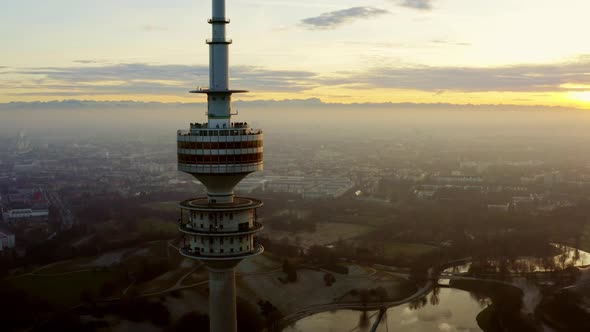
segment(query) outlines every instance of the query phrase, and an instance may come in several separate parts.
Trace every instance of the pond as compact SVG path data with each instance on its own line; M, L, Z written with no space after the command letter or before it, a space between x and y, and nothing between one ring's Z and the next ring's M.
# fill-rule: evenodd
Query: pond
M523 257L513 260L509 266L508 269L513 272L535 272L551 270L556 267L565 268L571 265L576 266L585 266L590 265L590 253L565 245L551 243L550 245L560 250L560 254L550 257L541 258L531 257ZM445 273L464 273L468 272L472 264L471 262L461 265L444 270Z
M422 299L411 303L388 309L377 330L381 332L389 331L406 332L429 332L433 331L450 332L461 332L482 331L478 326L475 318L487 304L487 300L479 301L468 292L450 288L441 288L435 290ZM365 314L359 311L347 310L338 310L336 311L319 313L302 319L282 331L287 332L330 331L369 331L378 315L378 311L370 311Z
M376 331L381 332L391 331L402 332L463 332L482 331L478 326L476 319L477 315L490 303L488 299L480 299L468 292L451 288L437 288L424 297L414 302L387 309L386 315L381 321ZM301 319L282 331L284 332L337 331L369 331L377 318L379 312L375 311L362 312L351 310L338 310L329 312L323 312ZM522 270L524 264L527 271L544 271L549 264L564 267L568 265L582 266L590 264L590 254L564 245L550 244L562 250L561 254L547 259L529 258L524 257L514 261L514 267ZM467 273L472 263L467 263L447 270L444 272L461 273Z

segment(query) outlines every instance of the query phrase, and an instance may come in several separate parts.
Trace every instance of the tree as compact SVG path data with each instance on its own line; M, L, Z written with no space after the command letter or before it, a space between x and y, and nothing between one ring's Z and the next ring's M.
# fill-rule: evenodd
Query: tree
M297 281L298 277L297 273L296 268L287 258L283 262L283 272L286 273L287 277L287 281L293 283Z
M267 301L259 300L257 303L262 314L265 318L266 323L266 327L271 331L276 330L282 318L282 314L271 302Z
M181 317L172 327L167 330L170 332L181 332L204 331L209 331L209 316L195 312L189 312Z
M387 292L385 288L381 286L380 286L375 289L376 295L377 298L380 303L382 303L386 301L388 293Z
M326 286L330 287L336 280L333 274L331 273L326 273L323 278Z
M238 297L236 306L237 312L237 323L239 327L239 332L257 332L263 330L264 326L264 322L258 314L256 308L248 302L242 298ZM277 311L275 307L273 311Z
M113 282L107 281L101 287L99 291L99 295L105 298L114 295L116 288Z

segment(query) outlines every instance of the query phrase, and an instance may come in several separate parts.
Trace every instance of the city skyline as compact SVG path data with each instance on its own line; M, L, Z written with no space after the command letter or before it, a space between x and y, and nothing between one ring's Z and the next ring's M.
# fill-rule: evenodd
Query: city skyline
M238 100L272 100L317 98L328 103L402 102L423 103L536 105L590 108L590 45L570 36L584 29L584 16L590 5L583 1L569 1L567 6L551 1L497 1L493 3L477 3L461 0L410 0L293 2L281 1L241 1L233 0L227 16L236 17L227 34L235 40L230 57L234 87L246 86L256 92L240 96ZM184 93L188 89L207 84L207 53L204 44L208 31L205 23L211 6L207 1L176 0L164 3L154 1L131 1L121 4L113 1L85 4L73 1L59 1L49 4L24 1L8 5L0 16L4 56L0 65L0 102L73 99L96 100L127 100L173 102L196 102L204 101Z

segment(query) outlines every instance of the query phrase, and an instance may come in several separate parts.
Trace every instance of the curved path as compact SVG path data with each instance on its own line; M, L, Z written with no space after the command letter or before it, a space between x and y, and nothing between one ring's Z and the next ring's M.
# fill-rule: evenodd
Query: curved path
M393 301L379 302L363 303L359 301L354 302L321 304L308 307L289 314L283 317L280 324L280 330L301 319L318 313L340 309L365 310L377 310L385 307L386 308L393 307L409 303L428 294L432 290L435 285L432 278L435 271L431 268L429 271L430 277L426 285L418 289L415 293L410 296L400 300Z
M57 273L40 273L38 272L49 267L53 265L54 264L50 264L39 268L34 271L14 276L10 276L2 280L11 280L29 276L48 277L57 277L69 275L78 273L98 271L101 269L93 268L89 268L76 270Z
M181 277L174 285L166 289L154 292L148 292L139 294L136 296L143 297L147 297L160 295L172 292L177 291L188 289L207 284L208 280L203 281L188 285L182 285L182 282L199 268L203 265L201 264L186 274ZM236 278L252 276L261 275L271 274L276 273L282 271L282 268L272 270L240 274L236 274ZM116 297L99 301L102 302L114 302L118 301L122 299L122 297Z
M442 271L456 265L462 265L471 260L471 256L467 258L461 259L448 262L437 267L431 267L428 271L428 281L424 287L418 289L415 293L408 297L397 301L379 302L368 303L364 304L360 302L336 303L321 304L308 307L289 314L283 317L280 323L280 331L295 322L301 319L318 313L340 309L365 310L375 310L397 306L409 303L426 295L438 284L433 281L438 280ZM398 272L392 272L384 270L385 273L398 277L409 278L408 276Z

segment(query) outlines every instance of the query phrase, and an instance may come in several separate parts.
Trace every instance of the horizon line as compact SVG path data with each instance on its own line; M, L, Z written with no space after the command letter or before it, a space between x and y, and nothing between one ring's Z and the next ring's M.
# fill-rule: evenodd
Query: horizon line
M344 107L359 106L377 107L396 106L435 107L456 107L467 108L465 107L480 108L490 107L499 108L504 108L525 109L530 110L535 108L539 109L559 111L588 111L590 109L571 106L547 105L498 104L446 103L426 103L404 102L383 102L379 103L363 102L343 103L322 101L320 98L304 98L302 99L279 99L236 100L234 103L254 104L276 103L293 104L315 104L318 106L340 106ZM101 104L105 105L114 104L126 104L130 106L135 104L140 105L178 105L182 106L201 105L206 105L206 101L200 102L184 102L180 101L176 102L151 101L129 100L103 100L81 99L57 99L48 101L12 101L0 103L0 109L13 106L52 105L67 105L68 103L89 104Z

